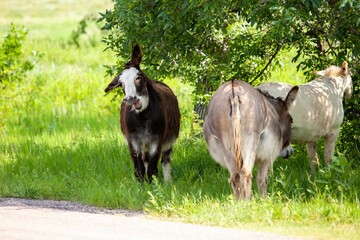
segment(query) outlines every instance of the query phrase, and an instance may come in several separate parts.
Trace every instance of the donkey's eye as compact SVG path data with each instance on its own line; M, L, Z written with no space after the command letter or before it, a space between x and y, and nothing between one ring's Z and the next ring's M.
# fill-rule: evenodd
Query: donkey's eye
M139 81L141 81L141 77L139 76L134 80Z

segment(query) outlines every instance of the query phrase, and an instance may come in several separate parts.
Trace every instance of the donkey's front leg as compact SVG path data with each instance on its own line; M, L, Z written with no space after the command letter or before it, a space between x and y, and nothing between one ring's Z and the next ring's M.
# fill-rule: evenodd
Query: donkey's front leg
M310 167L312 172L314 173L319 165L319 160L317 152L316 142L311 142L306 144L307 151L310 162Z
M150 146L150 152L148 156L148 160L147 160L149 164L148 165L147 171L148 181L151 183L153 179L153 176L157 176L158 174L158 169L157 167L160 156L161 145L154 143Z
M326 165L329 165L331 162L334 155L334 152L337 139L339 134L339 130L336 131L325 136L325 140L324 157L324 161Z
M134 166L134 173L139 182L143 182L144 180L145 172L145 168L142 153L135 150L133 146L129 145L129 150L131 154L131 158L132 158Z

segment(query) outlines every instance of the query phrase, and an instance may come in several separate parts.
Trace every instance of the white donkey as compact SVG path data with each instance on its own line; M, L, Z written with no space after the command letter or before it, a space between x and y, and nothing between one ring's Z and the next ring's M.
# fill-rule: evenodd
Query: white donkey
M294 121L292 126L291 143L306 143L307 150L310 162L310 166L313 171L319 165L319 161L316 148L316 142L321 138L325 139L324 161L326 165L330 164L331 160L333 156L336 143L344 117L343 102L343 97L350 98L353 90L352 80L348 68L348 64L344 60L342 67L332 66L326 69L314 73L320 77L303 85L299 85L299 90L296 98L290 109L290 113ZM285 98L292 86L286 83L272 82L260 84L257 88L262 91L267 91L271 96Z

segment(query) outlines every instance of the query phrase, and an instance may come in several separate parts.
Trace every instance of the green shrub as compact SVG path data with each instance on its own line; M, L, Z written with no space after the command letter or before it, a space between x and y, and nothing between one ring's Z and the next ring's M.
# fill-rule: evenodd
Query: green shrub
M27 72L33 69L36 63L41 55L37 51L32 51L29 57L25 56L23 49L26 38L28 31L24 27L18 26L11 24L8 32L5 36L3 40L0 44L0 83L9 83L19 81L23 79Z
M345 157L345 153L338 152L338 156L334 158L332 164L327 167L320 169L313 179L308 179L311 184L307 190L315 196L320 194L324 194L328 197L331 197L339 199L344 199L344 195L349 199L357 200L357 197L359 193L359 189L354 188L351 186L358 186L359 182L358 173L358 169L354 168L353 161L349 160Z

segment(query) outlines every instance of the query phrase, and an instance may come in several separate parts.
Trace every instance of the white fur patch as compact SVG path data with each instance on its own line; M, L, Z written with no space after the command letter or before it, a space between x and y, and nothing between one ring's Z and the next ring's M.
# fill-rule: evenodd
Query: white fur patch
M150 152L149 150L150 157L153 157L156 153L158 148L158 144L156 143L152 143L150 146Z
M139 150L140 150L138 143L138 142L133 139L131 142L131 144L133 148L134 151L138 154L139 154Z
M144 162L145 172L145 174L147 174L149 163L148 162Z
M137 77L139 72L140 71L133 67L132 67L128 69L125 69L122 73L120 77L120 82L122 82L126 96L136 96L136 89L134 81Z
M278 136L266 128L262 133L261 136L259 143L257 147L256 152L257 159L264 160L275 160L280 154L282 142L280 141L279 136Z
M163 163L162 165L164 180L166 182L170 182L171 180L171 167L170 163Z

